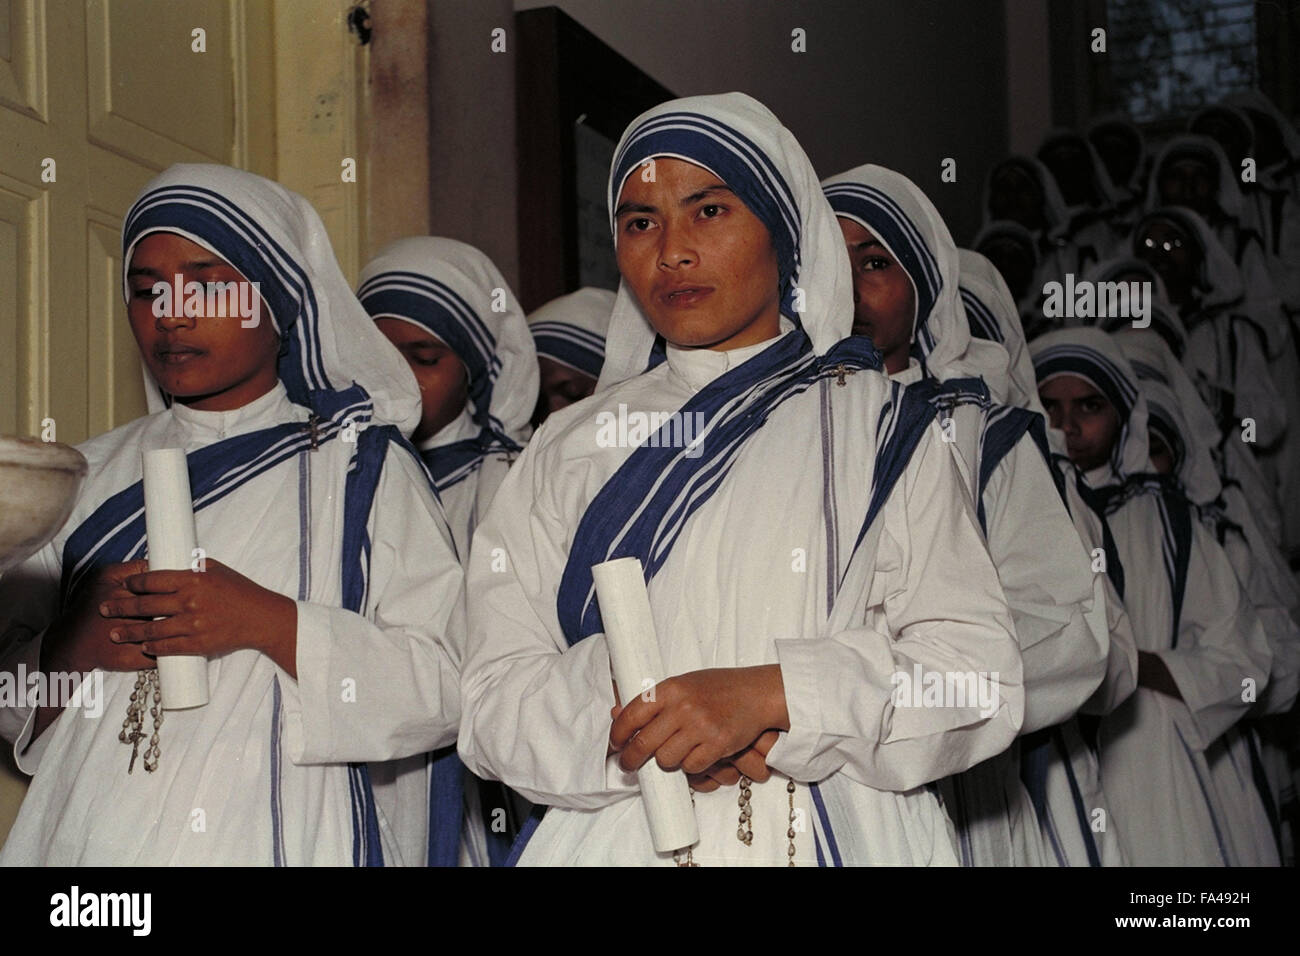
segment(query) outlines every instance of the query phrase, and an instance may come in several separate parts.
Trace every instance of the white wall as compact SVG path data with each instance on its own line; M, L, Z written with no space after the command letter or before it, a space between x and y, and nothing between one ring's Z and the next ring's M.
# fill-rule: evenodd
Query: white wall
M798 137L820 173L827 176L867 161L888 165L915 179L942 210L959 242L968 240L977 222L980 183L986 169L1008 151L1005 0L591 0L514 0L516 10L555 5L679 96L741 89L767 104ZM957 158L957 183L944 185L939 177L942 157ZM805 30L807 53L791 52L791 31ZM1020 32L1027 37L1034 26L1030 22Z

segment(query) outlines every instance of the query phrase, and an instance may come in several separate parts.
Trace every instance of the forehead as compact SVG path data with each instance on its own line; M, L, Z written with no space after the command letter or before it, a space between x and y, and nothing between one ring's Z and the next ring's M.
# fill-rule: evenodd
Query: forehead
M1039 389L1040 395L1047 399L1062 401L1076 401L1096 397L1106 400L1104 395L1100 392L1087 380L1073 375L1058 375L1040 384Z
M538 358L540 372L546 382L556 385L562 385L571 382L589 382L593 383L597 380L585 373L540 354Z
M855 244L879 241L875 235L858 221L849 217L836 215L836 220L847 243Z
M679 198L709 187L726 185L719 177L709 170L695 163L675 157L658 156L634 166L622 184L618 199L619 204L665 193ZM651 170L653 175L648 174L646 170Z
M132 263L181 259L192 260L218 261L224 264L229 265L224 259L204 246L177 233L169 232L152 232L140 239L133 248L131 258Z
M1178 224L1170 220L1162 218L1152 219L1141 231L1140 236L1155 239L1161 239L1174 237L1186 239L1190 238L1185 230Z
M1056 160L1076 160L1087 155L1086 148L1082 139L1076 139L1072 137L1063 137L1054 140L1045 146L1041 152L1041 158Z
M431 347L448 348L444 342L424 327L405 319L390 316L375 319L376 325L389 340L398 345L423 345Z
M1209 158L1198 155L1188 155L1184 154L1171 157L1164 166L1164 173L1187 174L1194 174L1209 177L1216 171Z
M1020 188L1027 186L1036 188L1038 184L1037 177L1019 162L1005 163L994 172L992 183L995 187Z

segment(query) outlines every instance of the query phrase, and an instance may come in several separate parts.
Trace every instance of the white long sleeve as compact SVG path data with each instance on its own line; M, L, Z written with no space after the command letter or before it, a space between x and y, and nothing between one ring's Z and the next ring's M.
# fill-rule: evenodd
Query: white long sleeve
M1245 692L1247 680L1253 681L1257 695L1267 684L1271 660L1269 645L1254 610L1244 596L1225 553L1202 524L1194 521L1192 549L1177 646L1157 651L1177 685L1194 729L1194 739L1188 742L1203 751L1250 710L1255 700Z
M285 696L286 741L289 757L298 763L393 760L446 746L454 741L459 720L459 661L464 632L463 576L434 499L412 457L391 445L375 496L370 533L373 546L368 583L369 617L341 608L298 601L297 656L298 683L287 681Z
M502 481L490 509L476 531L467 572L469 643L463 667L463 711L459 741L460 756L475 774L504 782L534 803L581 808L602 806L635 787L635 778L618 772L607 758L611 708L615 705L605 642L591 637L570 648L562 637L556 610L556 590L569 544L563 524L549 507L552 488L544 487L552 468L536 437Z
M989 551L1010 607L1023 658L1026 701L1022 734L1057 724L1073 715L1099 686L1105 676L1110 640L1099 605L1105 595L1037 446L1026 434L994 470L983 494Z
M833 633L828 640L776 640L791 726L767 755L769 765L799 780L820 780L841 769L851 778L877 789L906 790L965 769L1007 748L1019 730L1023 714L1021 664L1005 599L984 547L958 471L935 423L922 441L878 521L883 522L871 577L865 625ZM989 707L967 699L965 707L896 706L904 680L911 681L918 664L922 674L985 676Z

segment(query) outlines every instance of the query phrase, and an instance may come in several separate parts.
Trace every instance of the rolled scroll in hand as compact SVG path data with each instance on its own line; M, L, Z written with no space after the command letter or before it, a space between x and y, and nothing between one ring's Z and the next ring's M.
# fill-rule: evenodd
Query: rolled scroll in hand
M191 570L196 545L195 525L185 451L177 448L145 450L142 455L144 496L149 570ZM161 655L156 658L163 709L179 711L208 704L208 666L206 658L200 655Z
M592 572L604 626L613 675L624 704L664 678L663 668L641 564L635 556L594 564ZM655 851L663 853L689 848L700 840L688 782L683 771L664 771L654 760L648 760L637 772Z

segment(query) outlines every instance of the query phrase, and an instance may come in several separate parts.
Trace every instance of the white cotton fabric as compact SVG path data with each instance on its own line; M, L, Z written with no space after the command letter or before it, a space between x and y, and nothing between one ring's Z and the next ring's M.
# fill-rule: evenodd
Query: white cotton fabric
M508 437L523 445L531 434L530 420L539 386L536 352L525 315L503 275L487 255L470 244L444 237L420 236L397 240L380 251L361 271L359 286L376 276L390 272L412 272L447 285L466 302L495 339L493 353L500 366L492 375L492 395L487 413ZM371 318L391 317L407 321L427 331L428 327L406 315L378 315Z
M995 397L1008 404L1026 408L1047 418L1038 395L1036 381L1018 309L1002 276L987 258L973 250L959 249L960 286L974 294L993 314L997 320L1002 337L1001 347L1008 354L1004 395Z
M1010 606L1024 659L1026 711L1022 734L1068 720L1096 689L1103 677L1108 647L1102 589L1095 579L1038 447L1027 433L998 465L982 494L987 526L985 541ZM824 189L848 182L885 192L908 222L900 224L903 236L915 236L934 259L939 273L939 291L928 315L913 317L913 338L922 322L930 336L921 336L926 359L891 377L906 384L927 375L941 381L970 377L983 378L996 402L1006 403L1011 391L1010 357L1001 344L973 337L960 296L962 276L957 248L937 209L917 186L902 175L879 166L866 165L824 180ZM1018 761L1005 755L976 769L950 785L962 795L966 859L976 865L1038 865L1045 859L1035 815L1017 775ZM982 437L990 412L968 404L953 411L950 446L967 483L972 507L976 502L983 452ZM897 261L900 253L870 222L850 216L875 235Z
M648 110L630 124L616 150L616 155L623 152L629 134L648 120L669 111L724 112L729 126L751 140L781 169L796 200L802 242L796 286L804 292L805 313L801 317L802 326L812 342L815 354L823 354L851 331L853 317L851 276L843 249L843 239L832 212L821 193L816 173L797 140L764 105L742 93L732 93L677 99ZM604 365L597 387L599 391L644 372L656 334L625 282L621 282L609 323ZM611 231L616 203L609 208ZM653 156L638 156L635 165Z
M1159 655L1178 687L1182 701L1142 686L1101 722L1098 750L1103 784L1112 810L1109 823L1117 828L1129 862L1135 865L1232 865L1249 861L1246 850L1230 833L1252 834L1260 823L1261 805L1238 796L1225 800L1215 784L1214 745L1251 707L1240 698L1243 674L1266 683L1272 657L1261 625L1239 586L1227 557L1207 528L1194 519L1189 569L1176 643L1173 620L1173 597L1162 554L1163 528L1156 494L1137 494L1107 517L1125 572L1124 601L1141 651ZM1120 372L1129 388L1138 390L1138 380L1114 341L1096 329L1080 328L1053 333L1031 344L1031 353L1067 344L1103 357ZM1118 458L1126 465L1147 453L1146 401L1139 392L1124 433L1125 448ZM1085 476L1095 489L1123 480L1107 463Z
M606 338L611 317L616 300L616 294L604 288L585 287L574 292L553 299L526 316L530 327L539 322L561 322L598 336L602 341ZM557 355L545 354L547 358L562 364L570 365ZM585 374L587 370L577 369Z
M1004 751L1019 728L1023 708L1019 659L1003 597L950 456L932 424L888 501L842 586L831 554L846 554L866 512L881 409L891 386L883 376L866 370L845 376L843 387L830 378L774 408L769 422L750 437L717 493L691 517L648 591L666 673L779 663L791 724L766 757L774 778L753 788L753 846L736 840L736 789L694 795L701 837L692 857L705 865L785 864L789 779L796 781L795 808L810 825L796 836L796 864L816 863L815 843L830 857L828 836L807 787L814 780L831 817L854 822L833 833L845 863L955 865L957 858L945 813L926 783ZM653 333L624 287L613 315L602 391L549 417L507 478L479 532L470 562L471 638L463 675L465 709L459 747L468 766L551 808L520 859L522 864L673 864L670 855L654 853L635 778L606 756L613 695L605 643L597 634L569 648L557 620L556 593L574 534L591 501L633 451L600 442L598 421L620 409L673 411L719 376L763 352L782 337L731 351L667 347L667 361L642 375ZM645 115L686 108L743 131L769 156L796 194L803 237L799 286L808 292L803 324L819 352L849 333L853 306L843 241L806 157L776 118L746 96L728 94L673 101ZM928 669L995 672L999 708L982 719L964 709L896 707L891 676L920 662ZM499 547L510 559L505 573L494 572L487 556ZM806 573L791 573L792 547L809 556Z
M297 600L297 681L256 650L238 650L209 662L210 703L194 710L165 712L158 772L126 771L132 749L117 741L137 673L104 672L104 715L92 720L70 706L25 754L33 711L24 707L3 729L20 768L35 775L0 857L2 865L273 865L277 843L289 865L352 865L353 827L347 761L380 761L374 773L385 862L422 865L428 800L423 784L423 758L406 759L454 740L459 714L457 643L462 632L461 577L441 515L417 463L409 455L390 452L376 495L369 600L365 616L342 609L339 570L344 482L354 446L336 439L248 481L219 504L196 512L197 538L209 555L267 588ZM279 387L234 412L203 412L178 403L78 446L90 463L90 476L61 534L0 584L2 667L38 667L40 635L57 613L62 549L67 537L102 501L140 478L142 448L184 447L188 452L223 438L287 422L306 422L309 414ZM299 600L301 559L308 562L310 594ZM344 702L344 680L356 681L356 700ZM192 828L194 808L205 810L205 830ZM279 752L279 781L271 773L272 751ZM406 556L418 550L428 557L414 564ZM281 817L271 812L276 793Z
M374 417L380 423L397 425L408 437L419 423L421 409L418 387L406 362L376 328L352 292L334 256L325 227L313 206L303 197L270 180L232 167L204 164L175 164L144 186L142 196L168 186L194 186L216 192L255 219L293 262L310 276L319 314L316 324L325 372L333 389L345 389L355 382L365 388L374 404ZM149 412L160 412L168 406L155 381L145 368L144 379ZM149 230L175 232L221 256L206 239L174 227ZM134 246L123 253L123 295L129 300L130 291L126 276ZM283 336L285 317L271 317Z
M364 614L343 610L340 571L345 481L356 444L335 439L270 469L196 514L198 539L208 555L267 588L297 600L297 680L256 650L240 650L209 661L210 704L198 709L165 713L158 772L126 772L131 750L117 740L136 672L104 673L104 716L88 720L71 707L28 749L34 711L23 707L0 723L21 768L36 775L0 857L0 864L95 865L271 865L352 864L354 815L347 762L371 762L385 862L422 864L429 812L421 753L452 742L459 717L458 666L463 628L462 576L439 505L415 459L390 445L368 526L372 550ZM218 192L254 219L312 284L315 312L275 317L279 330L311 323L331 387L363 385L373 398L375 419L410 432L420 418L419 394L411 371L366 315L342 278L320 219L304 198L260 177L222 166L174 166L147 185L143 197L160 188L196 186ZM68 536L105 500L140 479L143 449L180 447L189 452L226 438L286 423L307 423L312 411L291 401L283 384L237 410L201 412L176 401L168 407L146 371L152 413L82 444L91 471L71 516L57 537L0 585L0 665L37 669L41 634L57 613L63 546ZM343 681L355 681L356 699L344 701ZM192 828L194 809L205 810L205 829ZM418 547L427 559L413 566L405 556Z

